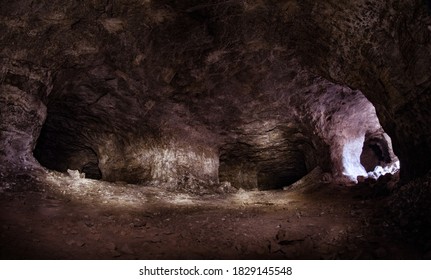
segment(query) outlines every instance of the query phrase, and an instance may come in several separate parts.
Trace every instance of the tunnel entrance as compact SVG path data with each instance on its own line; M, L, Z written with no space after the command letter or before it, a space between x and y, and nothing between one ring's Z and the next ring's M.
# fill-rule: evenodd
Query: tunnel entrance
M86 178L95 179L99 180L102 179L102 174L98 166L98 162L88 162L82 167L81 172L85 173L86 177Z
M299 138L298 128L294 128L286 133L278 132L278 130L271 130L271 136L280 135L279 137L273 137L272 141L267 140L264 136L268 136L268 132L250 136L257 138L246 141L233 143L223 146L220 150L219 182L228 181L235 187L249 190L253 189L264 190L281 189L294 183L306 175L309 171L309 167L314 168L315 164L307 157L305 149L313 146L307 142L307 139ZM296 148L300 145L301 149Z
M300 175L291 175L295 173L290 174L276 173L259 172L257 176L258 189L260 190L281 189L290 185L302 178L302 177L307 174L305 172L302 176Z
M390 153L390 148L388 143L383 136L379 137L373 136L375 137L366 137L365 139L360 158L361 163L367 172L371 172L378 166L385 166L391 163L392 161Z
M367 134L362 148L362 152L360 156L360 162L366 171L368 178L376 180L381 176L388 174L394 175L399 171L400 167L398 157L394 153L392 149L392 145L390 137L385 133L380 134L376 134L372 135Z
M49 169L61 172L65 172L69 169L73 170L77 170L85 174L86 178L101 180L102 178L102 173L99 167L99 162L97 153L91 148L78 142L73 143L73 134L58 130L49 125L49 120L47 120L43 127L35 148L33 154L40 164Z

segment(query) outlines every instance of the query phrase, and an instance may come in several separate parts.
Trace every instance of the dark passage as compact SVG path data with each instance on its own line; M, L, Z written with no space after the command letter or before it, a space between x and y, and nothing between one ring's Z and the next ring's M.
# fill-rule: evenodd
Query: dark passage
M363 165L367 172L373 171L376 166L384 166L392 162L390 151L390 148L386 140L382 137L370 137L365 140L363 147L362 152L360 159L362 165Z
M95 179L102 179L102 173L98 165L99 163L97 153L91 148L84 144L76 143L72 143L73 133L61 131L61 127L58 129L51 129L45 124L42 130L33 154L39 163L49 169L64 172L68 169L75 170L85 173L86 178Z

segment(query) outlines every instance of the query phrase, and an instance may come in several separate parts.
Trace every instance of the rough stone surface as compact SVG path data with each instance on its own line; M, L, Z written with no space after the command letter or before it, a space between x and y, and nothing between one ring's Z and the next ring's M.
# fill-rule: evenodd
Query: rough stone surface
M384 129L393 139L394 148L401 161L402 176L405 180L425 174L430 169L431 159L430 114L426 108L430 106L431 98L431 34L429 29L431 25L430 12L425 7L425 1L414 0L392 1L339 1L331 0L312 4L307 2L299 13L302 22L295 22L296 41L302 51L297 53L304 57L302 61L329 79L343 82L355 88L359 88L374 105Z
M133 183L154 182L182 185L193 180L216 184L220 181L230 181L234 187L253 188L282 187L294 182L318 166L325 172L331 172L334 180L344 184L357 183L357 176L366 176L376 155L368 156L366 169L360 162L364 144L372 135L379 140L381 151L390 162L395 160L370 100L374 104L383 127L392 139L406 179L421 175L431 167L431 146L429 114L431 73L429 17L420 1L307 1L205 1L94 1L82 3L73 1L38 2L22 1L2 1L0 42L1 76L1 123L2 167L12 168L35 164L32 151L43 166L61 171L75 169L109 181L124 181Z
M2 122L0 124L0 142L2 145L2 149L0 152L0 159L2 162L0 169L3 169L8 166L14 166L14 168L33 168L39 166L32 155L38 136L46 116L46 108L41 101L16 87L9 85L1 85L0 90L2 94L0 96L0 109Z

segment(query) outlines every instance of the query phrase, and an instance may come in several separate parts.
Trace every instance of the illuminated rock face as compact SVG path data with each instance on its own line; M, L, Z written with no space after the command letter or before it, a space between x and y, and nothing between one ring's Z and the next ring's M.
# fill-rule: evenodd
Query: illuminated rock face
M68 169L79 170L91 178L134 183L177 184L216 184L227 180L237 188L271 188L289 185L319 166L341 184L357 183L357 176L366 176L378 166L385 168L396 162L388 136L384 134L371 100L387 133L391 136L402 166L407 165L405 179L419 175L430 168L429 107L430 64L429 41L425 9L420 10L413 42L404 39L409 31L400 27L412 16L404 13L412 4L408 1L380 3L357 1L315 3L311 1L281 1L276 5L262 1L217 2L197 1L104 1L75 4L71 1L36 4L22 0L9 4L0 12L2 29L0 54L2 61L1 126L2 162L2 169L9 170L29 165L38 168L31 151L43 166L64 172Z
M376 108L379 119L384 129L392 139L395 152L400 157L402 178L406 180L425 174L431 167L430 115L426 107L431 105L431 47L430 31L431 27L430 13L425 6L425 1L404 0L400 1L342 1L330 0L306 5L300 11L302 22L295 22L293 29L296 33L295 39L302 51L298 52L301 56L303 62L327 78L347 84L354 88L360 89Z
M38 76L37 73L32 73L24 67L20 69L10 68L10 76L5 79L3 84L0 85L0 114L1 118L0 127L0 141L1 145L0 158L0 173L10 169L15 170L29 171L35 169L40 169L39 163L35 160L32 154L42 126L46 117L46 107L40 99L39 95L40 91L46 91L46 87L43 84L44 77ZM18 74L25 73L20 77Z

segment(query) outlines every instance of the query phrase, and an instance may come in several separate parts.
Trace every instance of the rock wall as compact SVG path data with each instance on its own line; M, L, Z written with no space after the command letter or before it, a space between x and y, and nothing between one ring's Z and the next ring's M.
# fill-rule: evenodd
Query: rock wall
M35 151L38 160L47 167L58 170L91 168L93 176L113 181L142 182L182 182L186 176L207 182L231 181L234 186L248 188L281 186L292 183L318 166L332 173L335 180L344 184L355 183L358 175L367 175L359 159L368 135L384 135L371 100L386 132L391 136L406 179L420 175L430 167L429 90L430 34L426 26L429 17L420 1L327 1L321 2L284 0L275 4L270 1L94 1L90 2L58 1L47 3L21 0L3 5L0 24L2 28L0 58L6 62L2 68L1 143L11 148L1 154L9 159L2 166L25 166L24 158L31 158L47 109L46 120ZM26 103L26 109L18 117L11 109L11 96L16 96L16 104Z
M206 147L179 145L180 141L172 141L163 145L162 141L154 141L154 146L149 146L148 139L144 141L139 141L135 139L128 145L119 147L117 136L111 135L111 140L105 141L105 145L99 146L98 150L99 158L99 167L103 175L103 179L110 181L126 181L132 183L145 183L152 182L156 184L161 183L176 184L181 181L186 177L204 181L211 185L218 183L218 156L216 150Z
M41 129L46 117L46 107L41 100L45 94L48 94L49 90L47 82L49 80L42 72L23 65L18 66L9 64L7 60L3 60L0 76L1 83L0 86L0 141L1 145L0 158L0 170L6 174L12 173L18 170L23 170L40 169L40 166L34 158L32 153L35 147Z
M431 70L431 19L423 1L417 0L389 1L331 1L303 4L298 14L304 21L295 23L293 30L297 31L295 40L299 46L298 54L303 58L303 62L312 67L328 79L339 81L361 90L376 108L380 122L393 141L395 152L400 157L402 176L405 180L425 174L431 168L430 115L427 109L430 105Z

